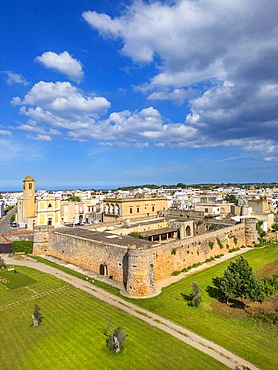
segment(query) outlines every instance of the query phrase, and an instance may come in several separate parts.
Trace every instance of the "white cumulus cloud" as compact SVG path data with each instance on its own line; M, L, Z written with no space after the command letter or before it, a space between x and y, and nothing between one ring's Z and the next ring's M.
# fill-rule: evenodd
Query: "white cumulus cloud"
M71 80L78 83L83 79L84 75L81 62L79 60L75 59L66 51L62 53L58 54L49 50L48 52L44 52L41 56L36 57L36 61L42 63L45 68L52 69L67 76Z
M29 84L24 77L20 74L7 70L9 71L5 71L1 72L3 73L7 76L6 83L9 85L18 84L27 85Z
M56 82L56 83L40 81L29 90L23 99L16 97L12 99L12 103L20 107L20 115L28 117L28 122L18 126L19 130L31 131L41 134L36 138L43 140L50 139L46 135L52 136L57 134L62 130L72 130L77 131L82 128L89 131L93 129L93 126L100 115L105 114L110 107L109 101L105 98L91 95L87 96L80 90L75 87L68 82Z
M136 87L153 102L164 100L180 105L185 104L185 122L180 124L164 124L160 137L167 130L174 132L178 130L181 136L179 140L170 142L177 145L189 145L187 138L189 134L188 127L195 130L196 136L192 143L202 146L238 145L251 150L256 150L250 143L261 143L263 148L270 144L278 149L278 106L277 102L278 70L278 30L277 26L278 12L278 2L274 0L261 1L239 0L178 0L174 1L132 1L118 17L88 11L83 13L83 17L93 29L97 30L101 36L122 41L120 52L137 64L152 64L156 69L153 76ZM143 135L157 139L160 135L155 131L151 131Z

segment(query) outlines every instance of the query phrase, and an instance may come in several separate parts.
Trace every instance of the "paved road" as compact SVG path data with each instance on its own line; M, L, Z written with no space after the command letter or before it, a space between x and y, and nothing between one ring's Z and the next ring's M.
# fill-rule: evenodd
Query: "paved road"
M3 233L14 232L12 231L17 231L17 228L11 227L10 223L10 219L12 215L16 212L16 208L13 208L13 209L7 212L7 214L0 219L0 235Z
M5 255L4 258L7 264L21 265L37 269L43 272L53 275L62 280L88 293L104 302L121 310L146 322L152 327L156 327L179 339L185 343L209 355L225 365L231 369L235 369L237 365L242 369L244 366L253 370L259 370L256 366L237 356L227 350L208 340L203 338L188 330L162 317L152 313L133 304L111 294L95 286L90 283L69 275L61 271L26 257L10 257Z

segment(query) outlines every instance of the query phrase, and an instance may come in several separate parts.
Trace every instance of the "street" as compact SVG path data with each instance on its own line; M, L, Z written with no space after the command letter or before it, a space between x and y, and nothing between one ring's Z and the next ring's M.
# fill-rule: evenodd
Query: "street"
M7 212L7 214L0 219L0 235L3 233L7 233L17 231L17 228L15 227L11 227L10 223L10 219L12 216L12 215L16 213L16 207L11 210Z

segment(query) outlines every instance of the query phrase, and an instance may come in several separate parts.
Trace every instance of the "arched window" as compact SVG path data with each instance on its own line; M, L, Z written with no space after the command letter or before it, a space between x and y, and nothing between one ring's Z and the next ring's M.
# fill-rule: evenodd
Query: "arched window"
M186 229L186 234L187 238L189 236L191 236L191 231L190 226L187 226Z

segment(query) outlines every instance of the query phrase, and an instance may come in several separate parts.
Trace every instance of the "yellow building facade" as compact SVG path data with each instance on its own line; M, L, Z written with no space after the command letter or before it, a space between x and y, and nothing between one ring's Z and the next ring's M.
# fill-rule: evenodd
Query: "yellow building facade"
M128 219L148 217L152 217L157 216L159 212L164 211L168 209L168 200L164 197L137 197L133 198L105 198L103 206L104 210L103 222L115 221L119 219Z
M42 225L55 226L60 225L60 213L61 203L60 199L58 199L50 195L49 196L38 199L36 199L36 211L37 209L36 216L36 225Z

